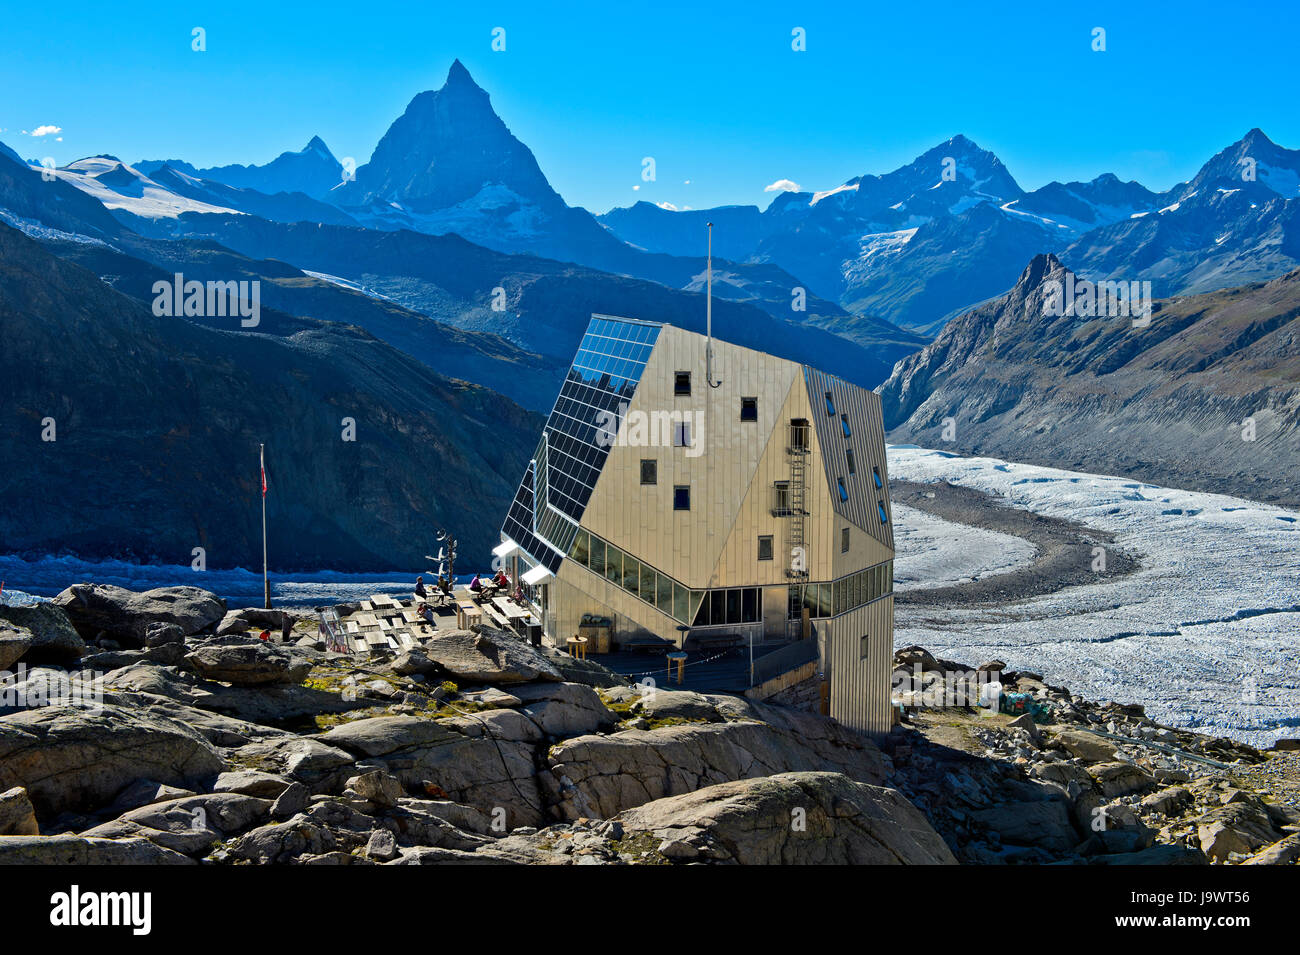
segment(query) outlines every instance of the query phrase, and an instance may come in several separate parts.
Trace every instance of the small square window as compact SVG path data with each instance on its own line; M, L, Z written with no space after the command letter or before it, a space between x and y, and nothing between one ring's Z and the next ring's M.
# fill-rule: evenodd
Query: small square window
M773 560L774 554L773 535L763 535L758 537L758 560L763 561L768 561Z
M855 475L856 471L855 459L853 451L851 448L847 448L846 453L848 472L850 476Z
M841 553L847 553L850 548L850 529L846 527L842 529L841 536Z
M686 511L690 511L690 489L689 485L678 485L674 487L674 510Z
M686 421L678 422L674 425L674 447L685 447L689 448L691 446L690 433L690 423Z
M848 494L843 477L837 477L838 490L840 499L843 503L848 501Z
M865 661L869 659L870 653L870 635L864 635L860 637L860 659Z
M691 374L687 371L677 371L675 375L674 394L678 396L687 396L691 395Z
M758 421L757 401L757 397L741 397L740 421Z
M652 459L642 459L640 463L640 483L643 485L657 485L657 461Z
M832 416L836 414L832 393L828 391L825 394L825 398L827 414Z

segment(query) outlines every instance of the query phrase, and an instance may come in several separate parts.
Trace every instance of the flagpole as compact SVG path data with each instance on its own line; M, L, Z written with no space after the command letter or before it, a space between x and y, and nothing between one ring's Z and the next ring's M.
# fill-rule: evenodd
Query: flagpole
M264 457L264 444L259 444L259 454L261 470L262 510L263 563L264 597L264 609L271 609L271 603L267 559L266 510L266 483Z

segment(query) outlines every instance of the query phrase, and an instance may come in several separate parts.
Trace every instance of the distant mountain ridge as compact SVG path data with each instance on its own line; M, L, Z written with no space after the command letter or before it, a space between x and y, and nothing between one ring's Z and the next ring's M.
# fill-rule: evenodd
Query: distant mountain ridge
M23 234L0 223L0 310L7 344L0 352L0 453L5 461L0 496L23 505L0 509L0 551L41 556L76 549L77 556L188 564L199 546L211 567L254 567L261 555L257 444L267 444L271 568L421 569L439 525L455 529L466 562L485 567L496 539L495 520L509 502L542 420L486 388L448 379L357 328L334 323L308 322L290 336L207 327L179 318L155 318L146 304L121 294L81 267L60 259ZM356 423L356 441L344 440L345 417ZM40 440L48 418L53 420L55 441ZM288 320L264 309L268 327Z
M1025 462L1129 476L1154 483L1300 505L1300 425L1294 411L1300 404L1300 269L1263 283L1155 301L1147 327L1136 327L1130 318L1056 316L1046 303L1072 276L1056 256L1038 255L1029 263L1011 290L951 320L932 344L900 362L879 390L889 440Z
M146 176L150 176L166 165L190 177L209 180L239 189L252 189L268 195L297 192L319 199L327 197L331 191L344 183L344 167L319 136L314 136L302 150L283 153L265 165L247 165L237 164L199 169L182 160L143 160L133 165Z

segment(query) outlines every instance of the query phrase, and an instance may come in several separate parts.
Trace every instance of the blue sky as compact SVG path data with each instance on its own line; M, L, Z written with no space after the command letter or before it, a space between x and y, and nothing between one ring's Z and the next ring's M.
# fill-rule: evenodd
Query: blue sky
M382 133L416 92L441 85L453 57L464 62L514 133L532 148L552 184L571 203L600 212L641 199L690 207L770 201L765 185L787 178L807 189L827 189L859 174L886 172L957 132L996 152L1024 188L1111 171L1159 190L1190 177L1207 158L1257 125L1283 146L1300 147L1294 64L1300 5L1278 2L1228 9L1211 3L842 3L639 3L403 4L235 2L130 6L79 2L9 5L0 42L0 138L26 157L53 156L59 163L106 152L126 159L181 158L199 165L265 161L320 134L337 156L365 161ZM206 29L207 51L191 51L193 27ZM1106 29L1106 52L1091 51L1093 27ZM657 181L640 179L645 156L656 158ZM490 49L495 26L506 29L505 52ZM791 30L805 29L807 50L791 50ZM25 134L44 126L62 130L36 138Z

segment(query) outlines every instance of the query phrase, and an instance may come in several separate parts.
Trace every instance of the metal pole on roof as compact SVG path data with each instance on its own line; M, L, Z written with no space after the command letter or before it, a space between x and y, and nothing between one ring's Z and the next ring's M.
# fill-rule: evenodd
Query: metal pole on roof
M711 305L712 273L711 256L712 234L713 225L710 221L707 225L708 233L708 246L706 276L706 335L707 339L706 350L706 378L708 385L712 388L718 388L722 383L721 379L714 383L712 371L712 364L713 356L711 326Z

